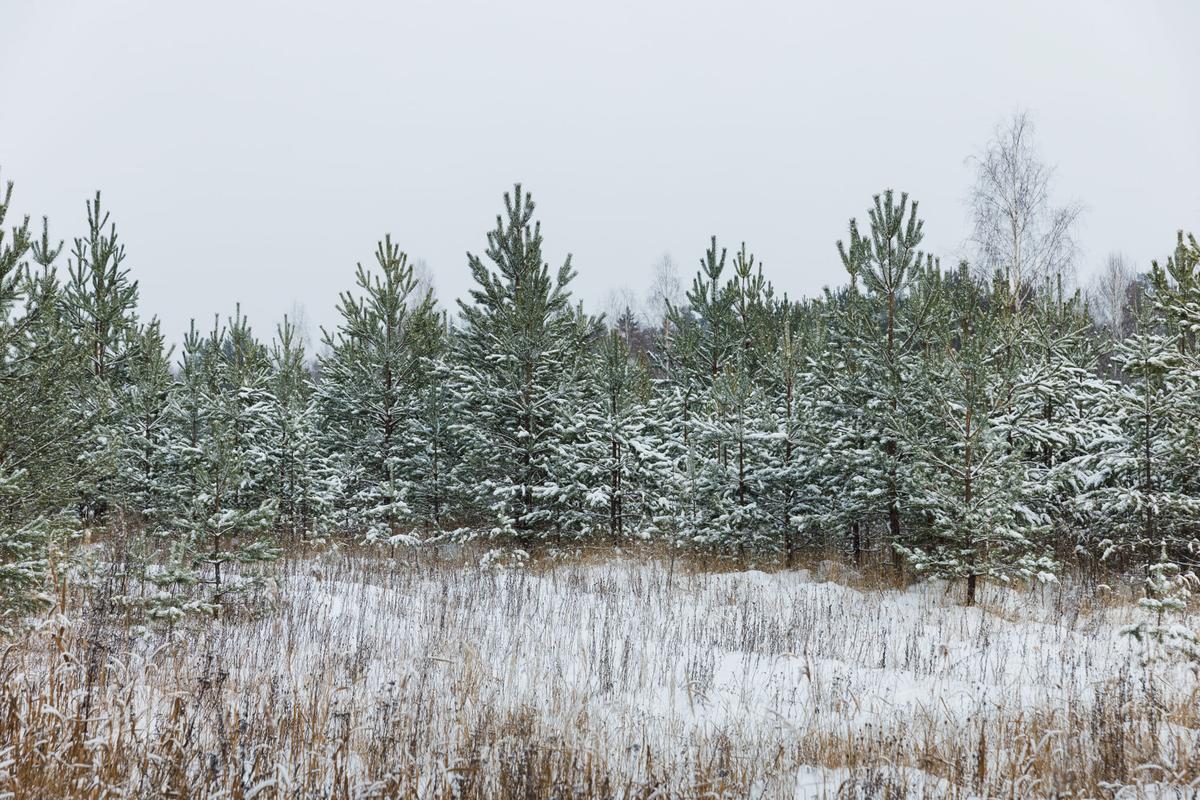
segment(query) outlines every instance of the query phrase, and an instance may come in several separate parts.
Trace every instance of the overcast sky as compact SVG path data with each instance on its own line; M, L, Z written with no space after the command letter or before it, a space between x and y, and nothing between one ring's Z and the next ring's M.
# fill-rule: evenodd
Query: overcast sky
M666 251L690 274L713 233L732 249L745 239L777 287L798 296L844 280L833 243L880 189L896 187L919 199L930 249L952 261L968 232L964 202L971 175L965 158L985 145L995 124L1020 107L1032 112L1044 159L1057 165L1057 199L1084 203L1082 272L1118 249L1143 266L1169 252L1176 228L1200 229L1200 2L728 2L325 2L306 8L291 2L0 2L0 177L16 181L16 210L50 218L55 237L81 233L85 199L100 188L129 249L127 263L141 284L143 313L159 315L174 339L194 316L205 321L241 302L262 335L295 305L305 308L312 326L333 324L336 293L352 284L355 261L368 261L385 231L431 268L442 300L464 295L470 283L465 252L481 252L505 191L520 180L534 193L551 263L574 253L577 294L597 309L614 286L644 292L652 266Z

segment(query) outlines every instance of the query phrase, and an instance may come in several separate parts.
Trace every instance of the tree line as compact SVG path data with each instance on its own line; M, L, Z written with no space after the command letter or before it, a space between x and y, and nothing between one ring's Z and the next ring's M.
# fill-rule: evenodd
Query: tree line
M732 252L712 238L688 290L662 303L649 326L628 312L611 321L589 313L571 297L571 258L554 269L545 261L533 198L519 186L507 194L483 254L467 258L475 286L453 316L420 287L406 253L387 236L338 301L337 327L322 331L320 356L310 357L295 324L286 318L264 342L237 308L210 327L191 326L176 354L154 319L141 320L123 245L99 194L87 204L86 231L69 249L23 219L0 237L0 585L10 619L45 601L46 582L79 539L104 532L118 539L126 567L161 590L124 599L163 619L217 607L251 587L287 541L342 535L393 544L480 537L513 543L652 539L681 547L794 562L805 548L840 549L851 560L882 559L903 570L961 581L967 603L975 602L978 581L1049 580L1067 566L1142 572L1148 601L1169 611L1185 601L1200 532L1200 245L1181 232L1169 257L1126 285L1119 324L1102 324L1081 292L1066 290L1061 261L1066 223L1058 215L1021 251L1034 226L1012 222L1039 209L1017 203L989 222L980 264L946 267L921 248L925 232L916 201L889 190L875 197L836 247L847 282L798 301L777 293L745 243ZM11 183L0 205L0 225L11 203Z

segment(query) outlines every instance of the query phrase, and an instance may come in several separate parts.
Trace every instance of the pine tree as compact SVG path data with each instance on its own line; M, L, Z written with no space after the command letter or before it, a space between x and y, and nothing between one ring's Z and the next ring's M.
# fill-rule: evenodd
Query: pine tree
M30 237L28 217L7 231L2 227L10 207L13 187L10 181L0 199L0 630L8 630L25 613L48 601L44 589L52 562L72 532L71 520L64 510L70 504L76 469L75 441L80 433L69 411L72 396L70 380L79 363L61 318L60 288L52 266L63 245L52 245L45 220L40 241ZM31 255L38 268L31 268L26 259Z
M874 206L869 211L870 235L861 236L854 218L849 222L849 244L837 243L839 254L853 284L861 278L865 293L861 299L866 309L857 319L865 345L863 352L873 363L873 397L868 406L883 457L881 466L885 475L883 490L889 542L894 546L902 543L901 472L906 459L893 432L898 412L904 402L912 354L936 297L936 280L928 277L939 270L933 258L917 249L924 238L923 221L917 215L918 203L909 204L907 193L902 193L897 203L892 189L874 197ZM918 287L928 289L923 296L910 294Z
M716 411L710 430L717 436L718 459L709 465L716 474L714 499L726 499L713 516L713 529L741 552L748 548L762 548L773 544L774 522L770 514L768 493L770 476L778 470L778 463L774 445L782 435L780 423L776 417L769 379L764 363L774 355L773 291L763 276L761 267L743 244L733 260L734 272L726 292L732 300L730 332L733 343L728 361L723 371L714 378L712 393Z
M1200 672L1200 634L1188 624L1187 608L1200 580L1194 570L1184 569L1165 549L1160 551L1158 560L1148 568L1145 585L1146 595L1139 604L1147 613L1146 617L1122 630L1144 645L1143 657L1147 661L1165 658L1181 658L1190 664L1193 671Z
M700 534L702 522L701 495L697 476L699 424L707 377L701 345L702 325L690 305L677 306L668 303L661 344L658 348L658 367L661 377L654 383L651 418L658 432L657 440L670 470L659 491L661 508L654 520L655 529L666 536L674 546L695 542ZM694 289L689 298L695 298L698 294Z
M586 500L576 527L587 532L603 532L615 545L629 538L645 536L660 508L656 496L668 478L669 466L655 437L648 411L651 385L647 368L630 350L623 331L618 327L611 330L593 357L591 383L594 388L580 413L580 427L587 438L586 444L579 449L574 480L587 488Z
M85 466L78 489L82 516L89 525L107 510L115 498L110 497L118 471L123 443L119 440L124 424L119 403L127 379L128 363L136 335L137 282L129 280L128 269L123 266L125 250L108 212L104 211L99 192L87 203L87 236L75 239L66 282L62 291L63 317L70 329L75 343L87 360L87 372L79 376L76 414L86 432L82 442L81 465Z
M793 566L798 552L800 530L816 513L821 500L813 481L819 459L815 448L810 448L814 420L813 399L818 390L811 382L805 358L810 349L817 350L825 344L814 307L810 304L787 305L785 301L786 313L782 323L783 331L768 366L770 391L774 401L774 428L779 438L774 447L774 467L766 471L765 479L769 514L776 530L781 532L786 566Z
M170 440L171 436L169 413L170 397L174 382L170 362L173 349L166 346L157 319L139 328L132 338L126 364L127 377L116 403L121 413L114 422L115 440L120 449L117 455L117 472L112 490L126 510L141 524L157 527L169 522L174 502L171 490Z
M1196 553L1200 551L1200 527L1194 523L1200 511L1200 483L1194 467L1200 457L1200 426L1193 411L1200 402L1200 359L1195 348L1195 332L1200 329L1200 246L1180 232L1175 250L1164 266L1155 261L1149 284L1135 303L1136 323L1134 332L1118 345L1112 359L1117 371L1117 382L1103 384L1102 401L1092 415L1094 448L1074 464L1086 489L1076 500L1080 520L1093 531L1103 559L1144 570L1148 604L1160 603L1163 595L1184 588L1198 567Z
M184 340L178 385L173 394L170 411L173 433L172 471L178 482L172 491L180 500L174 526L185 535L176 548L175 569L179 588L202 581L208 598L201 608L218 608L262 585L265 565L279 554L264 535L274 525L278 502L265 492L269 460L267 429L269 363L266 350L255 338L239 309L227 326L216 325L207 336L201 336L193 326ZM207 565L204 575L189 572L185 566L191 561ZM228 564L237 567L231 575Z
M1102 404L1110 387L1100 374L1101 338L1095 330L1079 294L1065 298L1059 281L1053 289L1047 285L1032 293L1020 307L1021 334L1012 344L1023 351L1009 411L999 420L999 429L1021 456L1025 473L1026 490L1022 505L1052 520L1065 540L1074 535L1070 528L1077 496L1089 489L1087 462L1100 451L1096 445L1104 417ZM1014 303L1009 313L1018 313Z
M872 357L861 316L866 313L853 273L848 289L835 293L827 291L822 301L818 323L825 331L824 346L807 359L802 377L806 390L801 394L804 422L801 428L805 492L814 499L795 519L797 527L823 539L822 545L847 545L856 565L860 565L871 528L887 516L880 502L887 480L887 463L882 444L885 436L880 427L884 419L876 393L878 385L878 360Z
M264 489L266 496L278 502L276 528L294 539L313 532L326 501L322 476L325 464L319 453L313 381L307 364L304 346L296 326L285 316L277 331L268 356L270 365L263 423L265 434Z
M467 444L466 467L469 482L476 487L473 499L476 510L492 520L489 534L527 540L551 534L555 521L552 509L565 501L563 487L553 478L572 457L563 438L569 399L577 390L579 355L597 334L597 322L571 307L569 285L574 275L569 256L553 275L543 259L540 223L533 222L534 202L518 185L505 198L505 214L489 234L486 256L496 271L490 270L478 256L468 255L470 268L477 287L470 292L470 302L459 301L463 327L456 339L457 385L461 405L462 435Z
M949 285L944 340L919 363L918 402L907 404L897 421L901 441L913 464L904 486L908 503L926 519L898 548L919 572L966 580L966 604L975 604L980 576L1004 581L1031 578L1052 579L1054 566L1041 542L1048 520L1023 504L1029 490L1022 460L999 423L1009 411L1023 364L1019 340L1025 325L1024 315L1010 312L1004 282L996 282L996 291L989 297L964 264Z
M1186 235L1182 230L1177 233L1176 249L1163 265L1156 261L1152 263L1151 278L1155 293L1155 302L1178 345L1180 352L1186 355L1195 354L1197 337L1200 333L1200 245L1194 235Z
M427 371L441 332L430 293L420 296L408 257L387 237L376 247L377 274L358 264L356 280L361 296L343 292L338 308L342 319L336 332L322 332L328 353L320 359L321 384L316 394L326 454L337 477L335 519L339 528L360 532L371 540L409 541L415 517L409 500L418 477L404 469L411 454L416 394L428 381Z
M775 433L761 352L772 347L766 335L771 327L771 289L744 244L734 258L732 277L723 278L728 254L713 237L689 292L687 308L670 308L665 389L674 396L674 402L659 407L671 410L676 439L670 459L676 465L674 506L680 515L674 526L690 543L743 549L761 543L757 528L767 519L766 482L772 470L769 439Z
M1151 567L1166 553L1171 560L1192 564L1200 544L1195 520L1200 513L1200 495L1196 488L1195 465L1200 457L1200 442L1192 419L1200 397L1200 374L1179 347L1179 333L1165 335L1148 304L1144 305L1134 333L1118 346L1114 358L1124 379L1111 395L1106 416L1115 427L1102 454L1093 460L1094 475L1089 481L1095 488L1080 499L1102 536L1099 542L1104 559L1120 558L1145 570L1149 581Z
M564 351L559 370L556 395L553 400L555 410L546 439L554 444L546 461L545 483L543 487L544 507L555 523L554 534L557 540L565 535L582 536L593 530L592 503L597 499L594 493L595 484L589 481L587 464L596 435L586 410L593 407L602 389L595 381L594 357L601 335L601 321L585 313L580 305L571 310L572 328L567 331L566 339L577 343L576 347Z
M459 436L458 413L453 385L453 369L450 359L450 341L453 334L444 314L442 321L431 341L430 351L422 357L417 369L418 378L412 394L412 410L406 430L401 467L410 480L408 500L413 518L429 531L441 531L459 517L465 500L465 489L462 476L464 443Z

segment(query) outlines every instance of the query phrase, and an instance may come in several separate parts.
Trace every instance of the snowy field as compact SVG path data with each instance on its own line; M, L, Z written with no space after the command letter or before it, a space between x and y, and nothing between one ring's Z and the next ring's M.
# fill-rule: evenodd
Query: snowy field
M34 785L94 797L756 797L1193 797L1200 769L1196 684L1189 672L1166 666L1144 667L1120 628L1140 613L1127 602L1106 601L1070 582L1036 589L985 588L980 608L961 607L960 591L932 582L904 590L864 589L854 575L825 561L817 570L710 572L640 556L566 557L510 568L437 560L425 552L418 561L333 552L286 563L269 614L231 616L215 624L158 632L98 620L82 599L3 656L1 787L4 797L39 797Z

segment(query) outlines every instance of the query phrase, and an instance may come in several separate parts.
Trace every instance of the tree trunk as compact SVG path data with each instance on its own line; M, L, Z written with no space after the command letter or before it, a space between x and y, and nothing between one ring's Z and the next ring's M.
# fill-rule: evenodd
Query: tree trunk
M972 431L972 409L969 404L965 411L965 433L966 445L964 453L964 505L969 515L971 504L973 500L972 487L972 458L973 454L971 441ZM975 571L977 560L977 555L972 553L970 557L972 561L967 577L967 588L966 605L971 606L975 605L977 576ZM968 533L972 538L974 534Z
M614 464L611 471L610 522L610 533L614 544L618 544L621 524L620 519L620 491L619 446L615 435L611 440L611 456Z
M895 475L893 470L891 482L889 484L889 504L888 515L889 533L892 546L892 561L898 577L903 578L903 558L896 546L901 541L901 531L899 507L895 483Z
M885 450L892 462L889 466L888 497L888 523L892 546L893 564L899 578L903 578L903 558L895 546L900 542L901 528L895 459L897 454L897 443L892 440L887 443ZM893 393L891 399L892 414L897 413L898 408L896 394L899 384L899 377L895 362L894 343L894 334L896 299L894 291L889 290L887 298L887 361L893 384Z

